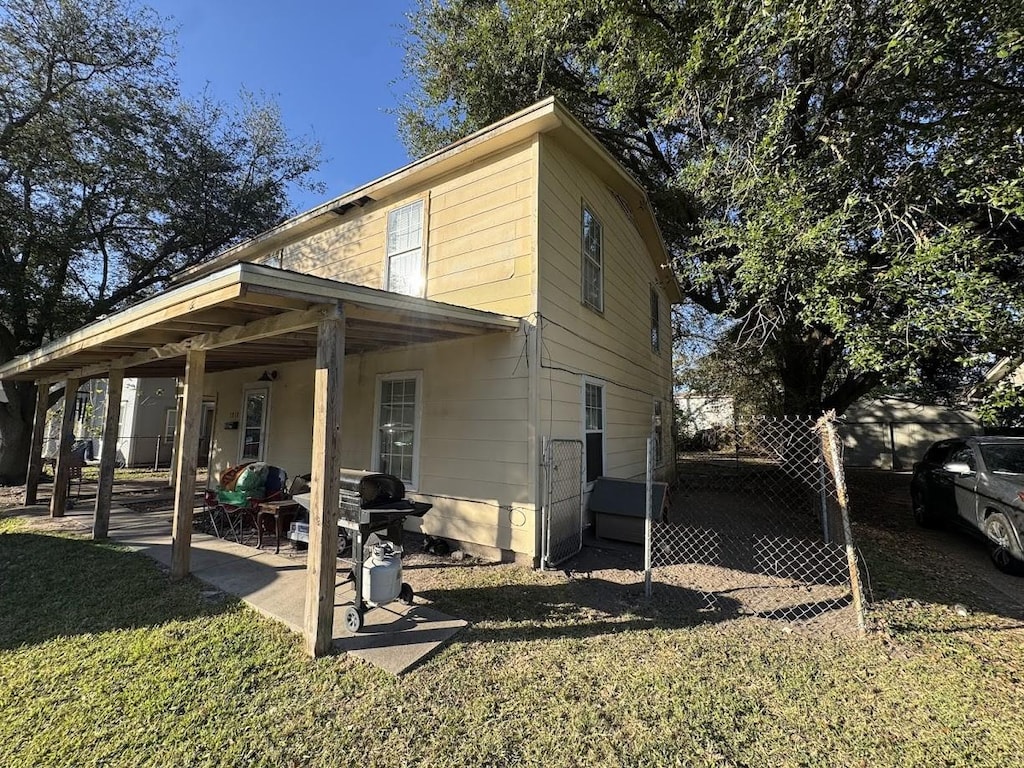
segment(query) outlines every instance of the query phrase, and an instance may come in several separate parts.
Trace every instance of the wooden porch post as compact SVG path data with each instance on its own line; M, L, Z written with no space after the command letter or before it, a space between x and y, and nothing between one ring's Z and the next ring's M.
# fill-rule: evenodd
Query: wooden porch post
M39 484L42 468L42 456L49 389L49 382L45 379L37 382L37 395L30 449L28 471L26 481L25 498L24 502L26 506L36 504Z
M99 471L99 478L94 510L93 529L93 539L104 539L108 536L112 492L117 452L118 428L120 413L124 368L114 367L109 371L106 398L106 411Z
M206 349L191 349L187 350L182 403L182 417L176 441L176 486L172 538L171 578L184 578L190 571L190 552L198 445L203 393L203 382L206 358Z
M61 517L65 515L70 475L70 463L73 438L74 413L76 404L76 396L81 381L77 378L67 378L65 382L63 409L59 439L59 445L53 483L53 489L50 506L50 517Z
M313 657L330 653L333 637L334 604L337 564L341 431L345 338L343 310L337 306L319 323L314 390L314 415L313 419L311 497L304 626L306 651Z

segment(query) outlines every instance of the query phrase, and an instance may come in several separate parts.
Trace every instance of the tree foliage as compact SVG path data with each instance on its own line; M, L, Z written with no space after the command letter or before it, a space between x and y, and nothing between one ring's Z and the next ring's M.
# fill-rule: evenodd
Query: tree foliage
M557 95L648 188L689 300L732 321L729 343L761 355L778 378L782 410L804 413L843 407L879 384L899 389L927 386L930 372L975 365L1020 343L1022 248L1024 241L1024 11L1018 0L995 0L982 4L957 0L821 0L814 2L727 0L687 3L676 0L422 0L408 27L407 62L416 84L401 114L405 140L415 152L429 151L549 94Z
M6 0L0 8L0 364L162 286L171 274L278 223L290 211L287 194L289 184L307 185L319 161L319 146L287 135L275 103L243 93L239 108L229 108L208 98L183 99L173 79L172 40L159 17L127 0ZM9 403L0 403L0 477L20 475L27 457L26 437L33 406L33 387L4 383Z

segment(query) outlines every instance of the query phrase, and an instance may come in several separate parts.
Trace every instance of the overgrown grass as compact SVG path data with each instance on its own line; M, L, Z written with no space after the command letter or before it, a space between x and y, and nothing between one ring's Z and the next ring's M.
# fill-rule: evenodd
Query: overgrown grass
M152 561L104 544L29 532L11 519L0 521L0 766L139 765L393 766L542 765L857 766L1010 765L1019 762L1024 706L1021 687L1024 639L1012 620L992 615L959 616L946 605L893 602L879 607L872 619L887 628L861 641L782 632L778 624L737 621L690 626L646 609L638 596L624 589L617 611L586 607L586 581L503 566L437 570L429 595L441 609L473 621L441 654L399 679L346 656L310 661L303 656L296 636L231 600L206 601L198 582L171 583ZM900 578L898 561L884 578Z

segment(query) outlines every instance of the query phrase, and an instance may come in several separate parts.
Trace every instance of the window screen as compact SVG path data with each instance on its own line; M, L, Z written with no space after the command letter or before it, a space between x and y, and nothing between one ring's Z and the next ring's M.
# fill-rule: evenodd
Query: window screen
M598 311L603 311L603 280L602 276L603 262L603 244L602 225L588 208L584 207L582 215L582 297L583 303Z
M422 263L423 215L423 201L419 201L391 211L388 216L387 233L387 280L386 287L388 291L418 296L423 296Z

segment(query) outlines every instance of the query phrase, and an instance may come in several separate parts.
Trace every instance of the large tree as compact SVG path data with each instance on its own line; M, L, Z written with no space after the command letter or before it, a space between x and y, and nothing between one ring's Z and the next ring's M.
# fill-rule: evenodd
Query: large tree
M290 212L287 194L290 184L307 185L319 161L319 148L308 140L291 138L284 129L275 103L243 94L237 108L228 108L204 97L192 101L182 98L173 79L172 40L160 18L127 0L5 0L0 6L0 364L165 284L171 274L233 243L273 226ZM0 402L0 482L19 479L25 471L35 392L32 384L4 382L7 403Z
M1024 242L1024 9L1019 0L818 0L812 3L770 0L421 0L408 28L407 62L415 82L401 114L406 143L418 154L463 135L547 95L557 95L648 188L688 299L732 322L728 342L764 355L777 379L782 411L805 413L844 407L875 386L915 387L935 371L971 365L1020 344L1022 253Z

